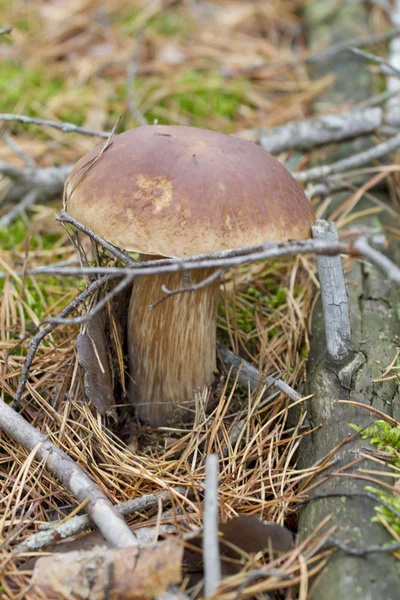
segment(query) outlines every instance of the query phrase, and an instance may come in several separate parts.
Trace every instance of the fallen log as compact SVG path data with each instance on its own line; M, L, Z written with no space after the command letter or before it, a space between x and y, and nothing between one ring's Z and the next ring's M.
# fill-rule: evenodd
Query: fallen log
M300 512L299 537L304 538L331 514L327 527L336 526L334 536L338 541L362 549L377 545L391 544L392 538L381 524L371 522L375 512L371 498L356 494L364 491L370 476L362 470L374 469L375 487L391 484L391 478L383 474L383 467L367 459L368 444L350 429L349 424L365 427L376 418L370 410L379 410L390 418L400 419L400 404L395 381L375 382L385 367L391 363L396 353L396 338L400 333L400 324L397 311L399 296L384 276L367 268L363 261L354 262L346 275L348 282L348 300L339 289L337 265L328 264L333 260L324 257L325 265L320 265L323 302L317 304L313 317L311 349L308 365L308 394L314 394L307 404L308 425L316 430L302 442L300 461L302 468L307 468L331 456L336 448L333 465L308 482L310 500ZM388 552L357 556L338 550L333 555L315 583L313 599L335 600L341 598L379 600L383 598L394 600L398 598L399 562ZM349 37L355 24L366 23L366 5L354 1L345 3L330 15L329 27L315 16L327 10L326 0L314 0L307 5L306 17L311 48L314 40L320 44L322 33L326 45ZM344 54L325 64L312 67L316 77L322 68L337 75L335 87L321 100L333 104L346 100L363 101L371 92L371 81L365 64L354 54ZM383 214L366 217L362 222L372 227L382 226ZM332 210L338 207L347 196L335 193L332 198ZM358 209L372 207L368 200L363 199ZM343 149L332 160L344 158ZM346 146L346 156L351 155L352 147ZM395 258L395 249L389 248L387 252Z

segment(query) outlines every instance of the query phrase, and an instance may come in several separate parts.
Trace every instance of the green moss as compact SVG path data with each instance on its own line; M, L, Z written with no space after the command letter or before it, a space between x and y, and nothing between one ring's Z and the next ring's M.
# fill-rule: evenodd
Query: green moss
M385 522L386 521L396 534L400 536L400 518L390 510L391 509L384 506L380 505L375 507L375 511L384 518ZM400 496L394 496L388 492L371 487L367 487L366 490L375 494L381 501L385 502L388 506L393 508L397 513L400 513ZM380 522L380 518L374 516L373 521L376 522Z
M63 87L64 83L62 79L58 79L50 76L45 67L38 69L30 69L19 63L14 61L7 61L2 64L0 71L0 107L3 112L12 112L18 104L20 111L31 116L39 116L40 110L32 108L39 105L44 106L48 99L59 94Z
M372 426L361 431L360 428L355 425L351 424L350 427L357 431L359 431L362 438L368 441L380 450L385 450L392 458L395 465L400 467L400 426L392 427L385 421L381 420L376 420Z
M380 420L376 420L372 426L362 431L355 425L351 424L350 427L359 432L363 439L367 440L377 448L388 453L393 463L396 467L400 468L400 426L391 427L386 421ZM370 487L366 487L366 491L372 492L382 501L399 513L400 513L400 496L395 496L386 491ZM375 507L375 512L382 516L397 535L400 535L400 518L389 509L381 505ZM380 522L379 517L374 517L372 521Z

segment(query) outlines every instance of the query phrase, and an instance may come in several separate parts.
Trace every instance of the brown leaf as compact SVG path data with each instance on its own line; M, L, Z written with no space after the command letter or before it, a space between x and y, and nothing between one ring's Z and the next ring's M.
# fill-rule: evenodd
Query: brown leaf
M221 540L222 552L230 554L233 551L237 555L232 548L227 546L224 541L247 553L255 553L266 550L270 548L274 551L283 552L290 550L293 545L293 536L287 529L275 523L263 522L260 518L255 515L241 515L225 522L219 525L219 531L222 536Z
M183 546L179 541L170 540L141 551L136 546L120 549L109 549L103 546L97 547L90 551L81 552L77 551L60 555L43 557L37 561L31 581L33 588L27 597L31 600L45 597L51 600L61 598L73 598L79 600L109 598L117 598L121 600L150 600L163 594L170 585L180 583Z
M115 421L117 417L116 411L113 405L115 404L105 333L104 320L104 311L95 315L90 321L87 326L86 334L79 334L76 344L78 353L78 360L84 371L84 383L85 393L87 397L94 405L101 415L106 415L112 417Z

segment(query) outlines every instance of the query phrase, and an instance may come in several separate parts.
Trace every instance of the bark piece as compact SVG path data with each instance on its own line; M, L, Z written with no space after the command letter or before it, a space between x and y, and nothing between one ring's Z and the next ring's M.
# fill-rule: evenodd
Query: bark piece
M30 600L45 597L50 600L62 598L73 598L77 600L102 600L108 598L117 598L121 600L149 600L160 596L167 591L168 585L180 583L183 546L180 542L169 541L141 551L136 547L113 550L100 546L90 551L75 551L60 555L45 557L37 561L32 578L33 591L26 597Z

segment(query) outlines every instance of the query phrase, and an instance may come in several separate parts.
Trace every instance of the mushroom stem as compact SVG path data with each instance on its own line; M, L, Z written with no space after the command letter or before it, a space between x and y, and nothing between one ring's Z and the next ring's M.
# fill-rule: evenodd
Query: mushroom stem
M206 287L198 290L169 297L151 311L149 307L164 295L161 289L163 284L170 290L182 288L184 284L183 273L173 273L137 278L133 287L128 316L128 338L131 380L130 389L130 402L135 405L138 418L155 426L177 425L182 422L194 420L194 391L212 383L216 366L216 321L220 282L219 278ZM191 273L191 285L197 284L210 275L212 271L208 268ZM154 259L156 257L143 255L142 260Z

